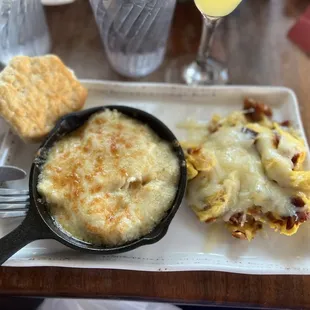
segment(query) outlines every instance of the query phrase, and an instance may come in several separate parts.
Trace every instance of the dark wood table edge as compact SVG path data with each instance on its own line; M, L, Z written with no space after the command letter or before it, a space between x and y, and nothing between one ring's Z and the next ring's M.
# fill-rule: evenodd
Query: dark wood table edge
M111 295L99 294L75 295L68 293L57 294L45 292L41 294L41 292L33 294L32 292L23 293L19 290L14 290L7 292L0 292L0 302L2 297L13 297L34 298L38 298L42 299L49 298L64 298L75 299L73 298L82 299L100 299L113 300L124 301L147 302L151 302L164 303L182 306L192 306L220 308L224 307L230 309L263 310L279 310L280 308L269 307L258 304L247 303L229 302L214 302L199 300L192 300L188 302L180 299L160 298L151 296L149 297L145 297L125 295Z
M98 269L58 267L0 267L0 287L3 287L0 291L0 297L25 297L48 298L67 298L100 299L159 302L181 305L190 305L212 307L222 307L254 309L279 309L266 302L260 302L256 303L230 298L226 300L213 300L210 298L201 298L193 296L185 300L182 296L175 296L172 291L164 295L159 293L156 286L154 290L147 290L143 291L144 287L142 282L137 286L141 286L138 294L132 287L132 279L126 279L130 272L131 277L137 278L136 282L143 278L153 277L149 282L158 283L155 285L161 285L160 277L168 278L173 281L177 277L182 277L183 274L191 277L202 273L205 277L223 274L228 277L233 277L238 276L239 278L250 277L254 277L259 280L267 279L271 275L255 275L208 271L152 271L148 272L142 271L111 269ZM100 281L101 287L96 292L91 288L82 292L76 290L73 294L70 286L62 287L54 287L53 281L49 281L49 275L56 274L60 274L65 272L67 276L74 273L78 273L78 279L81 279L91 272L97 274L95 281ZM14 281L3 283L2 274L7 273L6 278L10 279L9 275L18 274L23 273L27 270L33 272L37 275L37 284L30 285L22 288L17 285L14 285ZM115 278L122 278L124 283L123 288L119 289L114 287ZM103 284L106 279L112 283L112 287L108 288ZM175 281L175 289L178 285L178 281ZM83 280L91 281L91 277ZM302 309L297 307L289 308L292 309ZM278 277L276 274L271 277ZM288 278L288 275L281 275Z

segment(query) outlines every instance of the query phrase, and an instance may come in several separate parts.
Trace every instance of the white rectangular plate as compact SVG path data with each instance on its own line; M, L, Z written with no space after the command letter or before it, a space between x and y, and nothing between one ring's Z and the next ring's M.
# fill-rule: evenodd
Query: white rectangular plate
M157 271L208 270L255 274L310 274L310 225L306 224L302 225L297 234L291 237L287 237L269 230L263 234L258 235L252 242L233 239L224 227L200 223L184 201L174 219L166 236L156 244L141 247L133 251L119 255L107 256L86 255L69 249L54 240L44 240L33 242L13 256L5 265L10 266L56 266L94 268L106 268ZM176 125L189 117L201 120L209 120L214 113L225 115L232 111L241 109L244 97L249 96L262 101L272 107L275 119L280 121L289 119L304 134L299 113L296 97L290 89L275 87L251 87L245 86L211 87L204 88L158 84L122 83L84 80L83 82L89 90L89 95L85 108L103 105L126 105L136 107L153 114L167 124L181 141L187 134ZM3 141L0 150L0 163L7 163L21 167L28 172L35 152L38 145L25 145L14 135L8 132L8 127L0 122L0 137ZM4 219L0 221L0 236L3 236L19 224L20 220ZM27 180L20 180L5 185L16 188L27 188Z

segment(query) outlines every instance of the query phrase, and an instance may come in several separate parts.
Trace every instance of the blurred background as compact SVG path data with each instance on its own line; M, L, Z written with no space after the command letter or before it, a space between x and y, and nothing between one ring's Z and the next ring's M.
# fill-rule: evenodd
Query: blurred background
M288 40L287 33L310 3L308 0L252 0L242 2L235 12L224 18L215 35L214 43L212 47L212 55L227 64L231 77L231 84L289 85L293 86L297 81L291 80L289 75L283 74L283 70L296 71L298 67L298 63L302 61L304 70L310 66L306 61L306 55L301 51L296 51L297 47ZM79 78L87 78L117 80L128 80L115 72L111 67L105 55L97 26L89 2L85 0L76 0L74 3L62 6L47 6L45 10L52 40L52 52L58 54L68 66L74 69ZM167 52L163 63L158 70L139 80L161 82L165 81L165 75L168 67L180 56L189 54L196 55L201 34L202 18L193 1L182 0L177 2L167 46Z

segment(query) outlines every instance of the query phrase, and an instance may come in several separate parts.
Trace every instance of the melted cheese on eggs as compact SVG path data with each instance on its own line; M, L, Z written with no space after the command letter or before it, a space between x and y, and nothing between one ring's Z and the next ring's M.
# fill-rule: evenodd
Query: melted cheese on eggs
M292 205L291 200L293 196L297 195L297 191L288 187L282 187L272 179L267 176L273 175L272 169L266 172L262 162L262 158L273 159L281 169L276 169L274 173L277 180L289 179L287 175L292 168L291 156L294 152L295 148L291 148L286 157L282 156L287 153L287 148L280 143L278 151L274 149L267 134L262 133L257 140L257 146L255 143L255 137L243 130L243 125L238 125L233 127L222 127L216 132L209 135L201 146L200 157L204 157L207 163L211 158L214 163L212 169L199 172L197 176L190 181L188 187L188 198L190 206L195 210L201 220L205 220L221 216L228 221L231 215L240 212L245 212L254 205L261 207L264 213L271 212L280 216L293 216L296 212L296 208Z
M170 145L162 140L147 126L116 111L107 110L91 117L84 126L57 142L51 149L41 172L38 190L45 198L50 207L50 212L57 222L67 231L76 237L92 243L110 245L118 245L137 239L151 231L159 222L171 206L176 193L179 176L179 169L178 160L172 150Z

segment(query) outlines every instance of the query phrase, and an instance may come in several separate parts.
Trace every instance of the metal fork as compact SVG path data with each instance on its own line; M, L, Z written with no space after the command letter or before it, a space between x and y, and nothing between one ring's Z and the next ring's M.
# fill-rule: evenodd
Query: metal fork
M0 188L0 218L4 218L21 217L25 216L29 207L29 191L27 190L8 189Z

